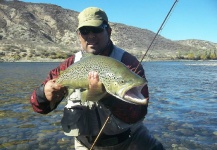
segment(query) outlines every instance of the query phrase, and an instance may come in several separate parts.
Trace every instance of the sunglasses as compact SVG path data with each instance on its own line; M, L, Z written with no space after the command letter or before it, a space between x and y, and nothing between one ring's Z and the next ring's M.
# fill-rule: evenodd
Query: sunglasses
M108 26L104 24L104 25L99 26L101 27L92 27L88 26L82 27L79 29L79 32L83 35L87 35L91 32L95 34L97 34L103 32L103 30Z

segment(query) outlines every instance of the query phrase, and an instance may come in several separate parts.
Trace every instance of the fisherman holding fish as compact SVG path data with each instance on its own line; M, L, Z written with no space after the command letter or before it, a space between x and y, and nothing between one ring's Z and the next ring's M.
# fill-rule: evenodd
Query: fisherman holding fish
M144 125L143 121L147 113L148 101L149 96L147 84L145 77L144 70L141 64L137 67L139 61L132 55L114 45L110 39L112 30L108 22L108 17L104 11L95 7L90 7L83 10L78 16L78 24L77 33L81 46L82 50L74 54L63 62L57 67L49 72L48 76L43 83L37 88L33 92L30 100L34 111L42 114L46 114L57 108L58 104L62 101L67 101L61 122L64 133L68 136L73 136L75 140L75 150L81 150L93 149L96 150L139 150L143 149L152 150L160 150L164 149L161 143L152 136Z

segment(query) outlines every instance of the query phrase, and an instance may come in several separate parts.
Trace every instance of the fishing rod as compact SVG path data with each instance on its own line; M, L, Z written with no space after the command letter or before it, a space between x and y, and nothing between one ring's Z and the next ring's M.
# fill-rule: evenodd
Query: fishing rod
M175 5L178 1L179 0L176 0L169 11L166 17L161 25L159 29L155 35L152 41L151 42L151 43L143 56L141 60L136 68L134 72L136 72L136 70L137 70L139 66L142 62L144 58L147 54L154 41L158 35L160 31L161 29L162 31L162 28L171 12ZM103 125L98 134L96 138L91 146L90 150L94 150L93 149L97 141L106 125L109 120L111 116L111 113L110 113Z
M143 60L147 54L155 40L159 33L162 29L163 26L168 18L174 7L178 1L179 0L175 0L175 1L172 6L168 13L167 14L165 18L157 32L154 37L147 49L141 60L137 66L134 72L136 72L136 71L141 63L142 63Z
M103 125L98 134L96 138L91 146L90 150L93 150L93 148L95 145L97 141L103 130L105 126L109 120L111 116L111 113L110 113Z

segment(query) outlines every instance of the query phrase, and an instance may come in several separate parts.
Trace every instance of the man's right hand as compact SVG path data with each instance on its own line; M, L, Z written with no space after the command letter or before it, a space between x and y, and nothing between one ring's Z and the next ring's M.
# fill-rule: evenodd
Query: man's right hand
M50 80L45 84L44 91L46 97L48 101L60 101L64 96L67 92L66 88L62 86L61 85L56 83L56 79L51 79L53 80Z

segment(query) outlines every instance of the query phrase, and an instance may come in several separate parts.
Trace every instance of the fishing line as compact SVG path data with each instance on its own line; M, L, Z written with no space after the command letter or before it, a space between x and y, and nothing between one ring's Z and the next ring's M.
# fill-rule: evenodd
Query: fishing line
M155 40L159 33L163 28L163 27L171 12L178 1L179 0L176 0L173 4L171 8L167 14L165 18L157 32L154 37L147 49L141 60L137 66L134 72L136 72L139 66L140 65L147 54Z
M158 34L159 35L160 33L164 28L169 19L173 12L171 10L171 12L168 16L168 17L165 21L165 22L162 26ZM154 48L157 43L157 38L158 40L159 36L156 36L155 42L153 42L152 46L150 46L153 50ZM150 54L151 54L151 51L149 51L149 54L146 56L150 55L151 56ZM174 5L174 7L173 10L175 7ZM141 61L142 61L142 60L141 59Z

